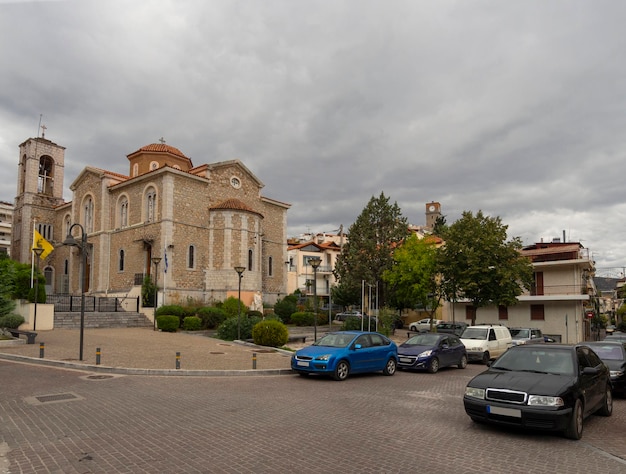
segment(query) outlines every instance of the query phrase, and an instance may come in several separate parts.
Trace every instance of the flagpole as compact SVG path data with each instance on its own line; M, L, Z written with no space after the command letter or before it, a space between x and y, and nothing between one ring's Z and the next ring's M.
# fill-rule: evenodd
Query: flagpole
M31 254L31 284L30 288L32 289L33 287L34 273L34 253L32 250L35 246L35 232L36 222L37 221L33 220L33 236L31 248L30 247L29 251Z

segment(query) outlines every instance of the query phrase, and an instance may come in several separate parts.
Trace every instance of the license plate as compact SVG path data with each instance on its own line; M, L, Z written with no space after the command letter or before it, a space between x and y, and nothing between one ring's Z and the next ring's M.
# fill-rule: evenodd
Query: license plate
M297 361L297 364L298 366L309 367L309 365L310 365L308 361Z
M491 406L487 405L487 412L491 414L506 416L518 418L521 418L521 410L517 409L503 408L501 407Z
M407 363L411 363L412 361L413 360L409 358L405 358L401 357L399 359L400 362Z

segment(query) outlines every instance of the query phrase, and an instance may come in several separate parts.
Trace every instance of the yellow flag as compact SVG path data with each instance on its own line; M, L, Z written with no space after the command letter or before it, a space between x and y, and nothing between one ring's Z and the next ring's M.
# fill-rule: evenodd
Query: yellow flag
M33 248L40 247L44 249L40 256L41 259L45 259L54 249L53 245L48 242L37 230L34 230Z

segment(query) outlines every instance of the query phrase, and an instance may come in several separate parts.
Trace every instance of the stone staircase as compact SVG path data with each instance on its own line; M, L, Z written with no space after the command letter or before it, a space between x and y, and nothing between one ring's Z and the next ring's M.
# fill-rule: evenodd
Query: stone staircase
M141 313L133 312L118 311L116 312L84 312L84 328L118 328L153 327L153 322ZM76 329L80 328L80 312L59 312L55 311L54 318L54 329Z

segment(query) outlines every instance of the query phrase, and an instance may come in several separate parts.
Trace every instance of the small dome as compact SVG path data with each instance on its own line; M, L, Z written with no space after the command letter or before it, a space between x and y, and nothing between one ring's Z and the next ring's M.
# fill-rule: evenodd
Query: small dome
M163 143L153 143L140 148L140 149L133 153L134 154L140 152L154 152L167 153L175 155L183 158L188 159L179 149Z

